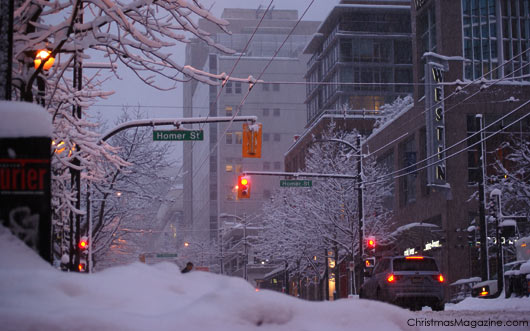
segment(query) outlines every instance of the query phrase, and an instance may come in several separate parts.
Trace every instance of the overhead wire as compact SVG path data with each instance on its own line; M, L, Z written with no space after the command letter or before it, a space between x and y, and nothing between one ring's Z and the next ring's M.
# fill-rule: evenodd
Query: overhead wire
M402 174L397 174L405 170L425 162L431 158L439 156L435 154L406 167L390 173L385 176L393 176L390 178L369 182L360 182L364 185L370 185L387 182L392 179L395 179L414 174L431 166L434 164L428 164L414 169ZM502 132L508 128L530 116L530 112L528 112L507 125L478 141L459 150L436 161L435 163L441 162L453 157L474 147L480 143L484 142ZM465 142L478 134L480 134L506 118L530 103L530 99L505 115L469 136L465 138L445 149L441 152L445 152Z
M227 125L222 135L220 135L215 144L208 154L199 165L197 169L198 170L202 167L208 159L214 152L219 144L219 142L223 140L223 138L231 127L235 118L239 113L250 93L255 85L249 85L249 88L245 95L242 99L231 118L231 120ZM260 81L261 78L270 65L274 60L277 56L285 44L299 24L307 12L311 7L316 0L312 0L308 6L297 21L293 26L289 32L286 37L268 62L260 73L256 80L256 81ZM197 171L194 173L196 174L199 172Z

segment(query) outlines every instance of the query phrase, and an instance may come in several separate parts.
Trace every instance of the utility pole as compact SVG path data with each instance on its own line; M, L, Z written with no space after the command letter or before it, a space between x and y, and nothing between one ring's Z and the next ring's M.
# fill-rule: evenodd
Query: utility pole
M13 22L14 0L0 0L0 46L1 44L0 53L0 100L11 100L12 65L13 35Z
M363 231L364 226L363 223L364 219L363 212L363 195L362 172L362 161L361 138L360 133L357 137L357 146L358 150L359 158L357 169L358 196L358 216L359 220L358 224L359 240L359 254L358 261L360 274L359 277L359 290L363 284L364 280L364 275L363 252L363 245L364 235ZM353 249L352 252L353 255Z
M485 213L485 191L484 187L485 173L485 163L483 122L483 118L482 114L478 114L475 116L476 120L476 124L479 129L481 142L478 146L480 158L478 182L479 192L479 215L480 239L481 243L480 247L481 267L481 277L483 281L489 279L489 256L488 252L487 229L487 225Z
M504 283L504 272L503 267L504 267L500 228L500 223L503 218L502 210L501 201L502 192L498 189L494 189L490 194L490 198L495 200L495 206L496 232L496 244L497 252L496 256L497 260L497 290L496 297L500 296L503 289Z

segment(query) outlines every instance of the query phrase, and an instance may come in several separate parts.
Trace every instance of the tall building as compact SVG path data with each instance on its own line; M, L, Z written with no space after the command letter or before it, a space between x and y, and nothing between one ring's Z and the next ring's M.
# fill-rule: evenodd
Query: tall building
M263 125L262 159L242 159L242 123L197 125L192 127L204 129L204 142L184 143L184 218L189 228L188 236L201 241L217 240L219 227L226 221L236 221L240 218L255 222L255 215L279 183L266 177L254 176L251 180L251 199L238 199L235 189L238 173L251 170L284 171L283 154L292 142L294 136L300 133L305 123L305 87L302 83L308 56L301 52L317 28L319 22L299 21L297 10L269 10L254 36L253 33L265 11L259 7L257 10L247 9L225 9L221 17L230 22L230 35L220 31L218 27L206 21L201 21L198 27L212 33L212 38L217 42L236 51L233 55L223 54L199 41L193 41L186 49L186 63L199 69L213 73L232 73L233 77L245 78L251 76L258 78L287 36L293 30L292 34L260 78L264 83L256 84L248 95L249 83L229 82L220 91L220 86L212 86L191 81L184 86L184 117L212 116L255 115ZM251 42L239 61L239 56L244 50L251 37ZM249 264L254 260L249 257ZM229 273L231 268L225 268Z
M293 171L304 168L305 151L313 135L319 135L331 120L335 120L341 129L356 129L365 135L371 133L376 118L380 116L380 107L384 104L392 102L396 97L412 94L412 39L410 15L410 1L396 0L362 1L342 0L339 5L335 6L320 26L304 50L304 53L310 56L305 76L307 83L306 99L307 115L306 130L290 148L286 156L286 170Z
M480 242L480 231L484 230L478 196L481 173L492 174L494 162L510 166L501 143L514 134L529 140L530 120L522 117L530 111L529 106L519 107L530 97L529 10L529 0L467 0L455 1L425 0L415 1L412 9L414 90L414 107L399 116L369 138L365 144L371 150L378 150L378 161L387 165L394 178L388 183L394 187L393 203L396 239L386 248L396 254L427 254L436 256L449 283L474 276L484 276L486 264L479 260L480 252L474 241ZM480 128L479 117L485 122L484 162L481 161L480 136L475 134ZM490 249L490 276L496 268L495 247ZM520 218L520 227L528 226L528 220ZM486 219L491 214L486 205ZM468 236L472 237L473 244L468 244ZM494 222L487 225L494 231ZM489 233L487 242L494 242ZM482 239L481 247L487 247Z

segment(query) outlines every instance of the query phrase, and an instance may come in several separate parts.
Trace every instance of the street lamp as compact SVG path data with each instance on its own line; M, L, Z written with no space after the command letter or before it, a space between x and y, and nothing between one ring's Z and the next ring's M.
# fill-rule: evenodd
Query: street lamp
M243 226L243 232L244 254L245 258L244 265L244 274L243 276L245 280L248 280L247 266L248 262L248 258L247 237L247 227L245 214L243 218L239 216L231 214L223 213L222 213L218 215L221 218L234 218L240 221ZM223 268L223 261L221 261L221 268ZM221 254L221 259L223 258L222 255L222 251ZM222 246L222 241L221 243L221 248Z
M44 50L38 50L34 60L34 68L37 69L39 68L43 60L45 61L43 66L43 70L47 71L53 66L55 59L54 57L50 56L51 52L51 51L43 49Z

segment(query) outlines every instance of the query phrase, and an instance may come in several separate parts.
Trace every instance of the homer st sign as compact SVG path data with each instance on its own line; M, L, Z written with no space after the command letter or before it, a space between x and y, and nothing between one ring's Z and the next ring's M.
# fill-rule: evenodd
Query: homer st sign
M204 139L204 135L203 130L173 130L161 131L153 130L153 140L156 141L201 141Z

